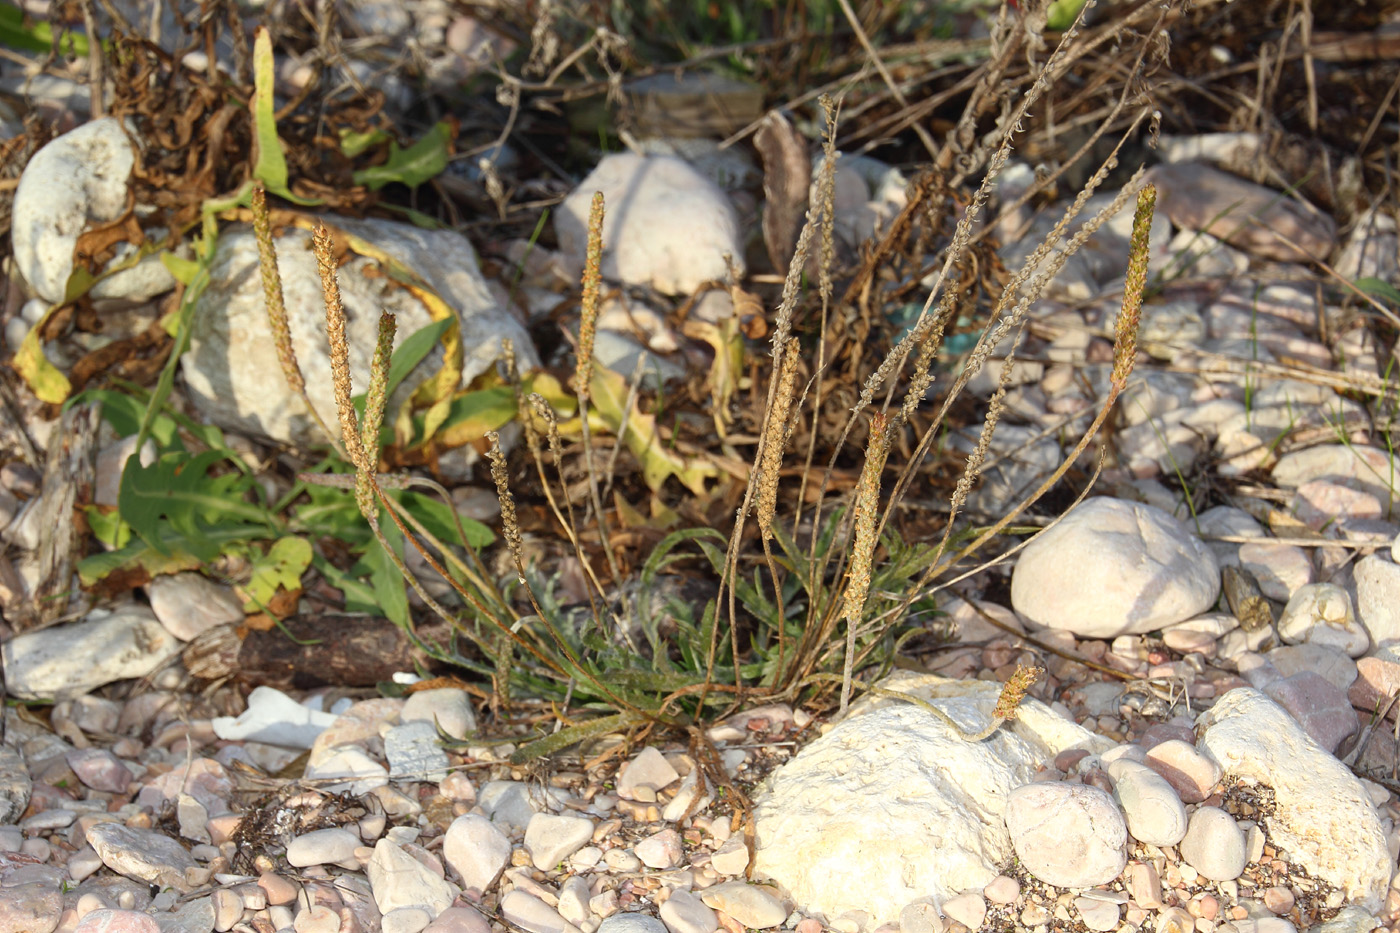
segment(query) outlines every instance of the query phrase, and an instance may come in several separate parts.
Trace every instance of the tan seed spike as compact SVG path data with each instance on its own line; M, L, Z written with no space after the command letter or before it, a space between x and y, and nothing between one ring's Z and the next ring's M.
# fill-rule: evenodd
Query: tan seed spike
M1114 363L1111 380L1121 390L1126 384L1135 362L1143 296L1147 281L1149 253L1149 235L1155 207L1156 187L1148 183L1139 192L1130 241L1129 259L1121 308L1117 321Z
M844 599L843 614L847 624L847 640L841 706L843 713L849 702L855 647L855 632L862 619L872 580L873 555L877 541L880 483L890 444L887 415L878 411L872 416L865 460L855 491L854 514L855 532L851 552L851 565Z
M380 445L380 435L387 398L387 383L396 329L396 318L392 313L382 312L379 321L377 344L371 366L370 382L367 390L361 438L367 458L377 471Z
M497 490L503 525L503 535L517 569L519 582L523 585L526 583L523 566L523 540L519 527L517 513L513 496L510 491L506 459L500 449L498 432L490 431L485 435L490 444L487 454L490 464L490 471Z
M993 711L993 718L1007 720L1016 719L1017 709L1029 690L1045 670L1041 667L1018 665L1016 670L1005 684Z
M761 459L756 507L758 523L765 539L770 538L776 512L779 478L785 446L791 430L790 414L797 381L799 342L797 338L790 338L781 357L778 383L770 416L767 422L766 438Z
M593 370L593 354L597 321L600 309L602 240L602 230L605 212L603 192L594 192L589 219L585 264L582 282L581 319L574 383L574 390L584 405L591 396L591 378Z
M361 442L356 415L351 401L352 389L345 315L337 280L332 239L324 224L318 222L312 241L323 288L333 382L343 442L349 459L363 473L373 473L377 464L371 464Z
M288 385L297 396L306 397L306 385L293 349L285 305L283 288L278 268L264 186L260 181L254 184L252 195L253 226L258 249L261 280L270 328L281 367Z

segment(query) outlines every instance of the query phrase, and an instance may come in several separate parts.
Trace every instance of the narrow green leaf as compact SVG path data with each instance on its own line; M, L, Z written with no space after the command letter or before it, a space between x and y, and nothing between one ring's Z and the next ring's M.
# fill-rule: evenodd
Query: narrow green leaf
M411 619L404 577L379 542L372 541L356 567L356 572L367 572L374 596L375 610L399 626L406 628L411 624ZM382 526L386 538L394 547L395 552L402 557L404 543L401 535L392 523L387 523Z
M323 203L321 199L304 199L291 194L288 185L289 177L286 161L277 134L274 100L275 87L274 56L270 35L266 27L259 27L256 33L253 56L253 65L255 90L251 102L254 127L254 154L253 177L262 181L268 191L294 203L309 207Z
M340 131L340 147L342 154L348 158L354 158L362 154L372 147L391 138L384 130L377 128L362 132L343 127Z
M367 186L375 192L387 184L397 182L415 188L447 169L454 129L452 122L445 120L437 123L428 134L407 149L401 149L396 142L391 141L388 160L384 164L356 171L353 175L354 184Z
M646 721L640 714L624 712L595 719L567 728L547 737L530 743L517 750L511 757L511 763L519 765L561 750L584 740L613 732Z
M1400 307L1400 291L1388 282L1374 277L1364 277L1359 279L1354 283L1357 288L1374 297L1382 298Z

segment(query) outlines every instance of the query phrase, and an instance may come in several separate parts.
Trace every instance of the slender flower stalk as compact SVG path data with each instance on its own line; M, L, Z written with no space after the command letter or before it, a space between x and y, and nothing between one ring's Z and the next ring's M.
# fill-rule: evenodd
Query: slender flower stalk
M1114 359L1111 381L1121 391L1125 386L1135 363L1138 331L1141 316L1142 300L1147 278L1149 254L1149 234L1155 208L1156 190L1155 185L1147 184L1139 191L1130 241L1128 269L1126 273L1122 306L1117 320Z
M770 415L766 422L766 435L760 460L756 506L757 520L765 542L772 537L772 527L776 512L779 477L785 446L791 431L791 409L796 387L798 368L799 341L796 337L789 339L779 361L778 383Z
M488 431L485 436L491 446L486 453L490 463L490 472L497 490L503 526L503 536L517 570L519 582L526 585L523 562L523 540L519 527L517 512L513 496L510 490L507 463L500 447L498 432Z
M855 633L862 619L872 580L873 555L876 545L880 482L890 445L887 415L877 412L872 416L864 464L855 490L854 519L855 529L849 576L845 593L843 614L847 625L847 638L840 710L843 714L849 705L855 650Z
M352 391L345 313L337 280L332 238L324 224L318 223L313 235L312 242L322 284L326 312L327 334L330 349L332 377L343 441L350 461L362 472L374 473L374 465L370 464L361 442L356 415L351 401Z
M380 446L380 436L387 399L387 387L390 364L396 330L396 318L391 312L381 312L378 330L378 336L365 403L364 418L361 431L361 441L368 459L377 471Z

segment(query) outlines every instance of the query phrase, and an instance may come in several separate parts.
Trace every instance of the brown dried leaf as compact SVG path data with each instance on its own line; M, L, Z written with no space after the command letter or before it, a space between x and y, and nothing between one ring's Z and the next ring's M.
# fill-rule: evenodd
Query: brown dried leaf
M763 161L765 206L762 223L765 245L775 269L781 274L787 273L804 219L811 180L811 164L807 149L807 141L780 112L774 110L766 116L754 136L754 144Z

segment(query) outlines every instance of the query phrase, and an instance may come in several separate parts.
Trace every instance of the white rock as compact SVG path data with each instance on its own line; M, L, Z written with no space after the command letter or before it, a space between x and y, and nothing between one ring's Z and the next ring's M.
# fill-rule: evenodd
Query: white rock
M588 218L594 192L602 191L605 201L602 274L610 280L649 285L666 295L691 294L702 282L724 279L728 273L724 257L729 253L742 276L744 269L743 242L734 211L725 193L683 160L669 157L647 157L626 153L607 155L555 211L555 227L560 249L581 266L586 247Z
M510 830L523 832L536 813L558 802L555 792L547 789L539 793L523 782L507 781L491 781L481 787L478 797L478 801L484 813L494 822Z
M1121 806L1128 831L1138 841L1161 847L1177 845L1188 830L1187 814L1180 798L1169 782L1147 766L1124 758L1109 763L1108 772L1115 781L1114 796Z
M635 756L620 773L617 783L617 794L626 799L653 802L657 800L657 793L679 779L680 775L655 746L648 746Z
M580 875L573 875L560 884L557 910L565 920L576 925L584 924L590 919L591 913L589 902L591 898L591 886L587 877Z
M38 294L50 302L60 302L73 269L74 249L81 234L90 226L117 220L127 208L128 180L136 161L132 143L119 119L103 118L87 123L49 142L29 160L16 190L12 212L12 249L19 271ZM150 256L133 268L113 275L95 286L90 293L93 298L121 298L142 302L174 287L175 281L156 256ZM119 248L115 262L130 256L131 246Z
M179 843L167 836L151 830L135 829L116 822L103 822L91 826L87 831L87 841L106 865L119 874L164 887L172 887L183 893L187 893L194 887L187 880L185 872L198 866L195 860Z
M1307 448L1284 455L1270 473L1275 484L1286 489L1294 489L1312 480L1355 481L1358 487L1370 492L1382 502L1394 501L1400 490L1400 464L1384 451L1376 448L1359 445L1330 444Z
M726 840L712 855L710 864L719 874L732 877L744 874L748 867L750 860L747 843L742 835L735 835Z
M1074 905L1087 929L1099 933L1105 933L1117 929L1120 919L1120 905L1110 900L1085 895L1074 898Z
M1356 618L1350 596L1344 588L1330 583L1308 584L1297 589L1290 598L1278 622L1279 637L1288 645L1308 644L1336 649L1353 658L1362 656L1370 646L1370 637L1366 629Z
M1400 566L1378 554L1373 554L1358 560L1353 572L1356 585L1357 604L1356 609L1376 648L1384 648L1400 644Z
M1081 637L1108 638L1151 631L1186 619L1209 608L1216 600L1221 582L1213 554L1177 520L1153 506L1100 496L1080 505L1023 549L1013 573L1011 595L1013 609L1036 625L1071 632Z
M355 851L361 844L360 837L342 828L326 828L305 833L296 837L287 845L286 856L288 863L294 867L306 867L315 865L343 863L353 861Z
M210 271L211 283L196 305L190 350L180 360L186 389L204 419L229 430L305 446L326 441L301 401L288 390L267 323L254 236L246 227L222 230ZM385 220L359 220L338 216L331 220L337 228L366 241L406 266L458 312L464 353L462 385L494 366L503 336L512 339L522 371L539 364L527 332L497 304L480 273L475 252L465 237L454 231L429 231ZM324 300L308 231L290 227L275 243L292 341L313 404L329 426L337 423L325 328ZM357 385L364 387L377 337L379 313L387 310L397 317L398 343L432 322L427 309L410 292L391 281L370 257L356 256L337 270L346 315L350 368ZM409 376L389 403L391 413L418 383L439 369L443 353L435 349Z
M92 610L81 622L47 628L13 636L2 646L6 689L11 696L23 699L69 699L118 680L143 677L156 671L180 652L182 644L162 627L149 608L129 602L113 610Z
M1011 792L1006 804L1006 822L1017 856L1025 869L1040 880L1062 887L1087 887L1108 882L1121 872L1126 863L1127 830L1122 815L1108 794L1091 785L1059 783L1022 784Z
M719 926L718 918L713 910L694 894L681 888L673 891L664 904L659 908L659 916L669 933L715 933Z
M1298 588L1311 583L1313 569L1311 560L1305 550L1298 546L1265 541L1253 542L1241 546L1238 554L1241 567L1255 576L1265 597L1286 602Z
M457 893L454 887L393 841L385 837L377 842L366 869L375 902L382 915L400 908L411 907L426 908L431 915L429 921L452 905Z
M237 717L216 717L211 722L213 730L219 738L230 741L245 740L291 748L310 749L317 737L337 719L336 715L311 709L274 688L259 685L249 695L247 709Z
M950 919L962 924L970 930L977 930L985 919L987 911L986 901L981 894L974 892L968 892L950 899L943 904L943 913Z
M594 829L594 823L586 818L537 813L530 821L526 830L524 843L536 868L542 871L550 871L591 840Z
M1213 881L1232 881L1239 877L1246 865L1247 851L1245 836L1231 816L1219 807L1200 806L1192 813L1186 835L1180 840L1180 852L1183 859L1203 876Z
M1343 765L1316 744L1283 708L1252 688L1239 688L1218 699L1213 707L1196 720L1200 747L1228 774L1273 788L1276 812L1268 819L1269 837L1284 858L1306 869L1311 875L1339 888L1347 900L1375 911L1384 901L1392 866L1383 830L1363 784Z
M516 888L505 894L500 903L500 912L502 919L531 933L578 933L578 929L564 920L558 912L543 901L521 889Z
M469 813L456 818L446 832L443 848L444 858L461 879L464 891L468 896L479 900L495 882L510 859L512 848L509 838L492 822L484 816Z
M756 801L756 876L775 880L804 908L834 917L848 910L865 910L876 923L897 921L903 906L926 895L940 901L988 883L1012 855L1011 841L1002 819L1008 792L1031 779L1039 765L1069 747L1105 751L1111 743L1066 720L1032 698L1024 701L1018 716L985 741L973 744L956 737L944 723L908 702L878 698L853 704L849 716L775 772ZM933 702L968 731L983 729L999 694L999 685L900 672L882 685Z
M753 929L764 929L781 925L787 917L787 909L779 899L765 887L740 881L722 882L703 891L700 898L707 906L723 912L746 927Z
M681 837L674 829L665 829L651 835L635 844L633 850L638 857L647 867L658 870L664 870L676 867L681 863L684 855Z
M364 794L384 788L389 784L389 771L362 748L352 745L346 745L336 749L316 764L308 764L304 773L308 780L337 782L319 785L321 789L329 793L343 793Z
M241 602L229 587L214 582L196 572L184 572L156 577L147 584L145 589L155 616L170 633L183 641L189 641L211 628L219 625L241 622L245 617Z
M468 694L459 688L447 687L414 692L407 698L400 715L401 722L425 721L436 724L445 734L457 739L464 739L476 731L477 724Z
M446 753L439 741L436 728L430 721L417 720L390 727L383 736L385 756L390 765L389 772L391 779L398 780L439 782L446 777L449 763Z

